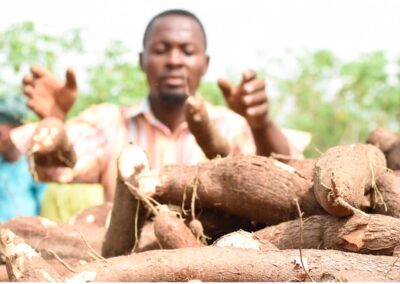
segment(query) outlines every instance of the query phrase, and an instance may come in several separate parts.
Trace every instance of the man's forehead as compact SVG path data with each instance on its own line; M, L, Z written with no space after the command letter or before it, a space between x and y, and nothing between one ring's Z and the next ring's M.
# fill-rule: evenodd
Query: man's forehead
M148 41L156 41L163 38L170 37L181 39L202 40L200 41L204 42L204 38L202 30L199 24L193 19L189 17L181 15L167 15L159 18L154 21L148 35Z

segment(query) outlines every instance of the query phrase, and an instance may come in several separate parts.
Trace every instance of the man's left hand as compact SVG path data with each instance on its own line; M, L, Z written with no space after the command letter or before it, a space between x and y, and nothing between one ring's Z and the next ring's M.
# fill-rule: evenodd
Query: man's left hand
M222 92L228 105L231 109L245 118L252 129L258 129L264 127L268 121L268 100L265 88L265 81L257 77L255 70L247 70L242 74L242 79L239 85L233 86L227 81L223 79L218 79L218 85Z

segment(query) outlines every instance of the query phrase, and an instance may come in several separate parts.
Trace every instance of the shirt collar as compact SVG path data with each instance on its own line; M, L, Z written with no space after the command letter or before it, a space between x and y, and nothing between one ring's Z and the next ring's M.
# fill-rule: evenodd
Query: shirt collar
M136 102L129 106L125 107L124 111L124 115L126 119L130 119L135 118L141 115L151 124L159 128L166 133L170 133L170 130L160 121L155 117L151 109L149 95L144 99ZM216 111L215 107L211 104L209 102L205 101L206 106L210 120L214 120L216 116ZM186 122L184 122L177 128L181 131L187 129L188 127Z
M142 114L142 115L151 114L149 115L153 116L150 106L149 98L148 95L145 99L138 101L129 106L125 107L124 111L125 115L125 117L129 119L132 118L136 117Z

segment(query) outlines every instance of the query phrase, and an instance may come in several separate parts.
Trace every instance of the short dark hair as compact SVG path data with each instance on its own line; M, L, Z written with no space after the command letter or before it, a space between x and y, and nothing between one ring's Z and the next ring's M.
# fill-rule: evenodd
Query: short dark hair
M160 18L167 16L183 16L188 17L194 20L200 27L203 34L204 40L204 47L206 51L207 46L207 42L206 33L203 25L198 17L194 14L188 11L180 9L171 9L160 13L153 17L147 25L144 33L143 40L143 49L144 47L146 42L151 28L155 21Z

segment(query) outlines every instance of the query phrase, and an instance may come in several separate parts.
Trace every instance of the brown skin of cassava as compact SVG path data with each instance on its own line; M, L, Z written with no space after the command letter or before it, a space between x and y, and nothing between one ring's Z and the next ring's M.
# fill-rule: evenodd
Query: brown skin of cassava
M314 169L314 189L315 197L324 209L332 215L337 216L348 216L354 212L342 204L338 204L344 201L354 208L359 209L365 204L365 196L371 189L374 180L386 171L386 161L382 152L375 146L363 144L355 144L351 145L344 145L333 147L323 154L318 160Z
M210 120L207 112L205 103L201 97L189 97L186 101L184 111L186 120L191 133L192 133L196 140L198 144L205 154L207 158L212 159L218 156L225 157L230 154L230 147L228 142L220 133L214 124Z
M291 159L287 161L288 165L294 168L299 175L307 179L308 180L312 181L313 177L313 173L316 162L316 160L308 159L301 160L297 159Z
M40 217L16 217L5 223L1 224L0 228L6 228L11 230L17 235L22 238L46 259L53 259L55 256L48 251L54 251L60 257L64 259L70 258L90 261L95 258L90 255L91 251L85 241L99 254L105 232L105 228L74 225L60 223L56 223ZM83 240L80 234L81 233L84 239Z
M97 227L102 227L104 228L108 226L107 222L109 222L109 220L113 205L112 203L105 203L98 206L87 208L78 213L72 217L69 221L70 224L81 226L92 227L90 226Z
M117 182L117 187L114 198L114 203L109 227L106 233L101 252L102 256L106 258L116 256L130 254L134 248L135 244L138 240L135 235L135 229L137 229L137 236L140 236L141 228L143 227L148 215L148 210L133 196L124 182L128 180L132 185L137 186L136 176L130 177L126 179L120 176ZM137 224L135 224L136 211L138 210L138 216Z
M154 231L160 245L164 249L173 249L189 247L198 247L202 246L201 244L190 230L181 219L167 211L160 211L154 219Z
M385 128L377 128L372 131L369 134L367 138L366 143L371 144L377 147L386 155L387 155L394 142L395 142L399 139L398 138L396 134L390 130Z
M400 170L400 140L397 140L397 141L393 143L391 148L390 149L388 154L387 155L387 162L388 168L397 171L395 170Z
M372 206L372 212L377 214L388 215L393 217L400 218L400 176L387 172L377 178L377 182L376 182L379 192L373 193L371 194Z
M395 133L388 129L382 128L377 128L372 131L367 138L366 144L367 143L374 145L380 149L385 154L387 161L387 168L394 170L400 170L400 142L399 138Z
M78 271L96 271L95 281L119 282L134 281L146 282L151 281L176 281L185 282L189 280L196 280L218 282L252 282L265 281L270 282L277 281L281 282L294 281L309 281L302 268L294 264L294 259L299 257L299 250L274 251L262 252L250 249L222 248L210 246L208 247L178 249L174 250L156 250L108 259L108 263L97 261L81 266ZM330 250L302 250L303 257L307 259L310 276L316 281L400 281L400 266L398 262L394 264L396 257L388 256L363 255Z
M161 202L181 205L183 197L186 194L186 206L190 206L190 202L195 181L197 178L197 194L199 201L195 204L204 208L215 208L233 215L245 217L251 220L267 224L274 224L293 219L297 216L295 199L297 199L306 216L324 212L317 202L312 191L312 183L295 173L291 173L275 165L274 159L258 156L236 156L238 157L215 159L205 163L201 163L195 166L185 165L176 165L166 166L160 169L161 185L156 187L156 194Z
M373 214L366 216L358 214L343 218L339 218L328 215L318 215L312 216L303 220L303 241L302 248L307 249L332 249L367 254L388 255L392 255L395 248L400 245L400 219L395 218L388 216ZM280 249L293 249L300 248L300 235L301 233L299 220L293 220L276 225L268 227L254 233L257 239L262 240L266 240L270 242Z

